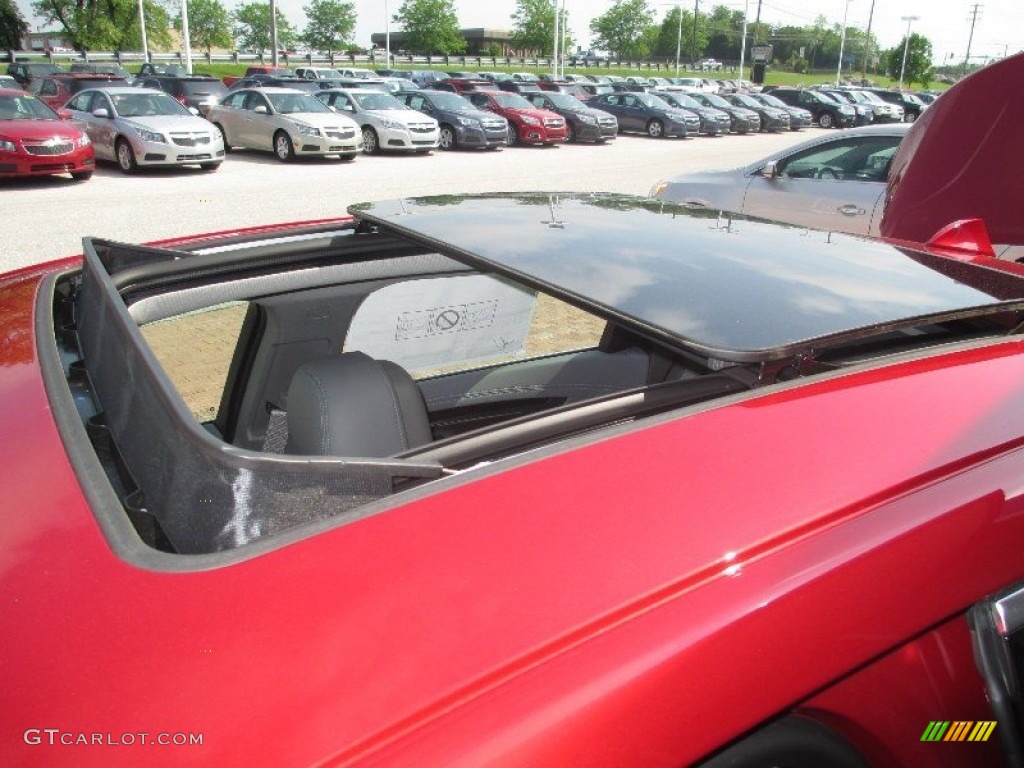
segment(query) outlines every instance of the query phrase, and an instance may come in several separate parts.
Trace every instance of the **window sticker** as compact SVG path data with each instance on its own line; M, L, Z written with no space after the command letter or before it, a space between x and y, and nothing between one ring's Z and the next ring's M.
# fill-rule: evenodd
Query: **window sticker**
M486 275L473 275L408 281L388 286L368 296L354 317L346 339L346 349L362 351L377 359L391 360L412 372L455 364L523 354L535 302L535 293Z

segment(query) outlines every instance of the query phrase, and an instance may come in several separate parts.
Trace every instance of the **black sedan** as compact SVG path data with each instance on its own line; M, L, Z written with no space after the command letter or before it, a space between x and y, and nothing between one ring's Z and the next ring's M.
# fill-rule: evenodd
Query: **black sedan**
M749 93L749 97L768 106L784 110L790 114L790 130L796 131L806 127L810 127L812 123L812 113L808 110L795 106L790 105L782 101L770 93Z
M524 93L526 99L536 106L560 114L566 121L568 142L583 141L591 141L601 143L617 137L619 127L617 118L611 113L591 107L573 96L555 91Z
M618 119L620 131L643 132L653 138L695 135L700 132L700 118L694 113L676 108L654 94L648 93L613 93L594 97L584 102L589 106L612 114Z
M688 93L669 91L657 91L657 95L671 105L683 110L687 110L697 114L700 119L700 133L710 136L718 136L729 133L731 128L731 120L729 115L725 112L716 108L709 107L694 99Z

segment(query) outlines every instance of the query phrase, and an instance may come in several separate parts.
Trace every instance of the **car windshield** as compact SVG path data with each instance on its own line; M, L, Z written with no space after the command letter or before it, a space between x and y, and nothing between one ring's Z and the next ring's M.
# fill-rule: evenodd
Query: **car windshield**
M47 105L31 94L10 96L6 95L0 96L0 120L26 120L59 119L57 114Z
M729 100L736 104L748 107L756 110L765 106L765 104L759 102L745 94L732 94Z
M125 118L132 118L163 115L187 115L192 114L181 103L164 93L140 93L136 94L109 94L117 116Z
M570 110L581 110L583 106L579 99L566 93L556 92L547 92L546 95L554 105L560 108Z
M350 94L352 98L360 108L367 110L400 110L408 108L392 95L382 92L366 90Z
M759 100L768 105L775 107L784 109L788 106L778 98L769 94L758 94Z
M459 111L477 111L477 109L473 104L463 97L457 94L438 91L430 94L430 100L436 108L444 110Z
M668 102L656 95L648 93L634 93L633 95L643 104L651 108L658 109L670 109L673 107Z
M659 97L676 106L684 108L700 108L705 106L687 94L677 93L667 93L665 94L658 94Z
M609 84L600 83L589 86L584 86L584 90L596 95L614 93L614 88Z
M281 114L312 113L331 112L329 108L319 100L307 94L291 93L265 93L275 111Z
M523 97L516 94L504 92L497 92L493 94L494 99L499 106L511 109L532 109L533 105Z
M691 98L706 105L724 109L732 106L726 100L716 94L694 94Z

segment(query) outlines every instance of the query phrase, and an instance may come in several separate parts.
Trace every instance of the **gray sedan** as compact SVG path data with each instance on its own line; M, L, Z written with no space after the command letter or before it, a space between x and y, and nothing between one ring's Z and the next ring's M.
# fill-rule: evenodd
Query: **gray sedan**
M644 132L649 136L656 138L663 137L697 135L700 131L700 118L695 113L673 107L656 95L649 93L621 92L592 97L585 102L590 107L610 113L617 118L620 131Z
M211 124L160 90L131 87L108 87L82 90L65 104L74 119L84 127L94 145L97 158L115 161L123 172L131 173L141 166L171 166L197 164L204 170L216 170L224 159L225 150L221 135Z
M681 175L657 183L649 192L653 197L689 205L751 215L801 226L864 235L878 235L889 164L907 130L906 125L895 124L851 129L842 133L819 136L739 169Z

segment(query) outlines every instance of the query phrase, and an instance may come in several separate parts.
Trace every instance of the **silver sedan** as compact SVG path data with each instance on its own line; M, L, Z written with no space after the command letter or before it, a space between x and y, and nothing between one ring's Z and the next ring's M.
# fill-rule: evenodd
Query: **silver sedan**
M726 171L686 174L660 181L652 187L650 194L657 198L689 205L751 215L801 226L864 235L878 235L889 164L907 130L907 125L894 124L850 129L838 134L822 135L769 156L745 167Z
M116 162L123 172L131 173L141 166L172 166L198 164L203 170L216 170L225 157L225 150L220 133L208 122L161 90L130 87L106 87L79 91L65 106L88 133L98 158Z

